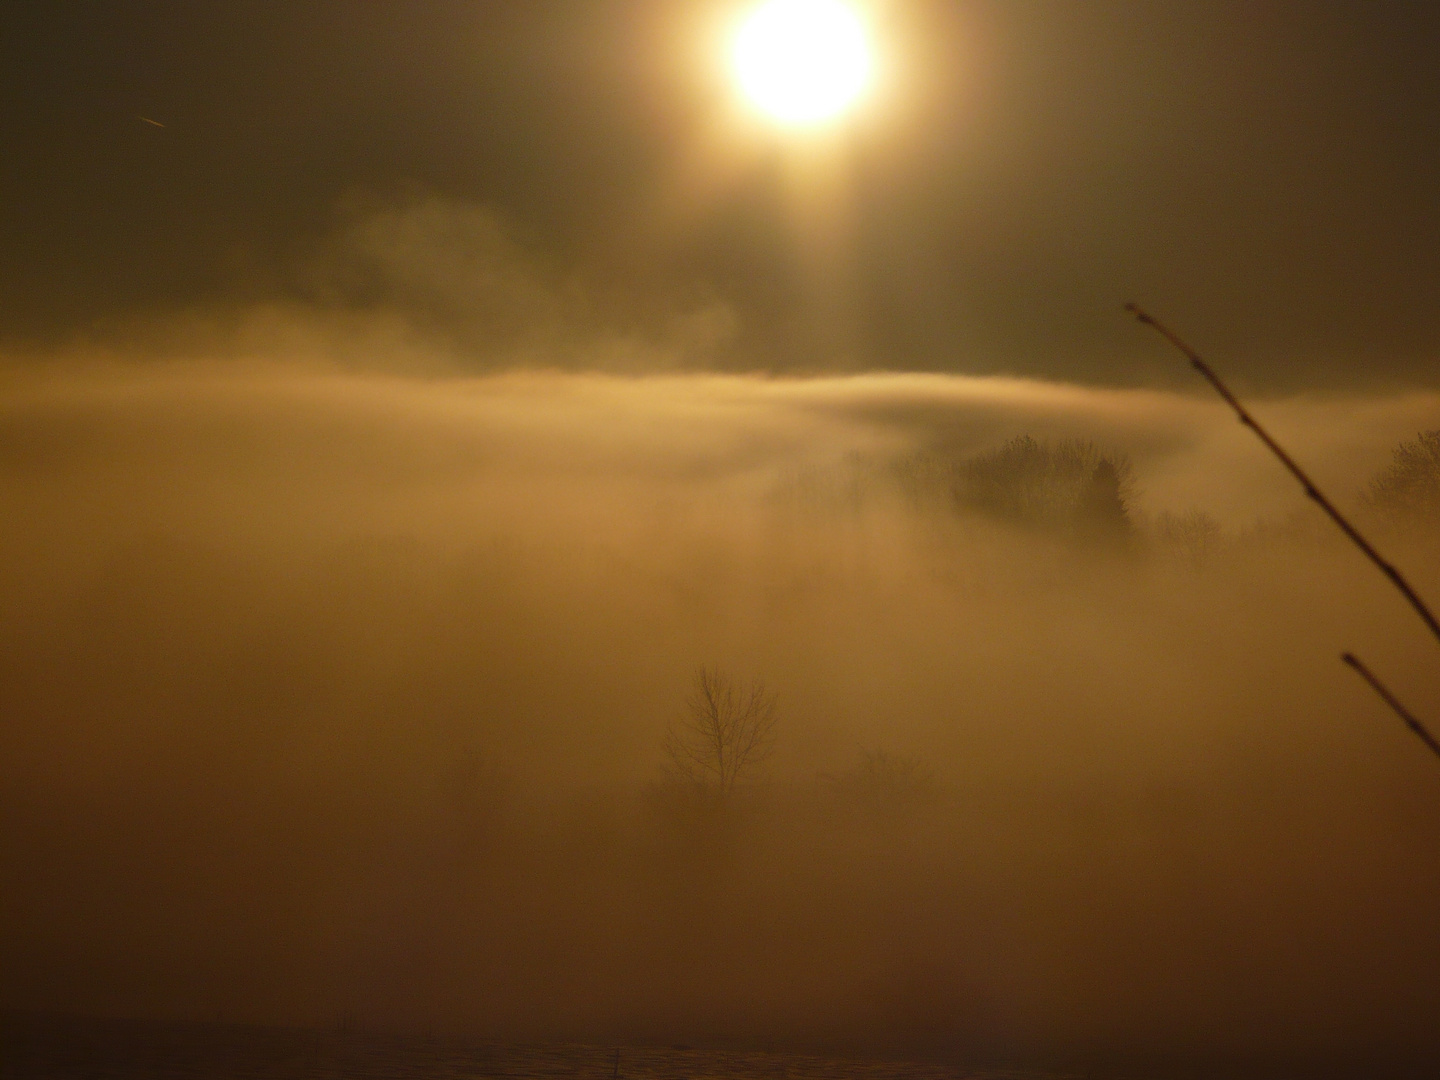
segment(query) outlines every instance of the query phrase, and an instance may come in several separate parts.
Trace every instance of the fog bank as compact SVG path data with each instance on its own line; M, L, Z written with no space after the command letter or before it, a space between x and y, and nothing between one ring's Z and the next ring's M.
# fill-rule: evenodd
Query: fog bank
M10 1007L332 1024L341 1016L500 1035L773 1041L961 1055L1050 1047L1316 1053L1335 1047L1433 1051L1440 999L1440 767L1336 658L1354 648L1424 717L1440 719L1437 647L1376 573L1323 527L1279 468L1222 408L1201 397L995 379L893 375L795 380L713 375L619 376L521 372L468 378L409 376L235 361L9 367L0 378L1 875L0 1000ZM1136 484L1125 542L1100 546L967 508L944 470L1024 434L1050 445L1078 438L1130 462ZM667 787L660 742L701 664L764 681L779 696L776 753L729 806L700 813ZM1440 424L1440 395L1257 401L1255 410L1335 498L1349 506L1398 441ZM1440 598L1435 532L1376 525L1423 595ZM1199 559L1168 544L1156 522L1197 509L1221 529Z

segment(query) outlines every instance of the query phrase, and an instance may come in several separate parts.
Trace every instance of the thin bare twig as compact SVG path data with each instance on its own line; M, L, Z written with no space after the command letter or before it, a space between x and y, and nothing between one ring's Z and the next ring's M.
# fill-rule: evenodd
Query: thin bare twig
M1242 424L1250 428L1301 484L1307 496L1319 506L1341 530L1381 571L1403 595L1439 642L1440 622L1399 571L1378 553L1374 547L1324 495L1291 457L1253 417L1199 354L1167 327L1133 302L1126 305L1126 310L1134 314L1138 321L1153 328L1182 353L1234 411ZM1346 652L1341 659L1358 672L1401 719L1436 755L1440 757L1440 744L1420 722L1353 654Z
M1417 718L1406 709L1403 705L1354 654L1347 652L1341 656L1342 661L1354 669L1390 707L1416 736L1420 738L1431 751L1440 757L1440 743Z
M1400 572L1377 551L1373 546L1320 491L1309 477L1250 414L1206 362L1190 346L1133 302L1125 306L1140 322L1152 327L1188 358L1194 368L1204 377L1235 412L1242 424L1250 428L1301 484L1307 496L1318 505L1381 571L1403 595L1436 638L1440 642L1440 622Z

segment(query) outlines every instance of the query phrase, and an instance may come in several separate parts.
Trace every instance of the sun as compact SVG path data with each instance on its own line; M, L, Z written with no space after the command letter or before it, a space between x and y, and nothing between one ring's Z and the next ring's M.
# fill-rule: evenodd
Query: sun
M740 24L732 42L732 66L742 94L758 109L782 125L799 127L815 125L837 117L851 107L869 86L873 71L873 59L865 23L856 8L842 0L768 0L750 13Z

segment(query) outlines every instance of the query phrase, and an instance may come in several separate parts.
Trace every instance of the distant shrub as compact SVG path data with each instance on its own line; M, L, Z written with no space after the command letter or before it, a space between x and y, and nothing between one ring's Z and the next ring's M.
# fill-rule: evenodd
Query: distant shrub
M1213 517L1201 510L1192 510L1176 515L1168 511L1162 512L1155 521L1155 535L1160 544L1188 566L1199 568L1209 561L1222 539L1222 527Z
M1394 449L1392 463L1372 480L1363 498L1369 507L1390 518L1411 523L1440 524L1440 428L1418 433L1415 439L1403 442Z
M916 810L932 804L938 796L939 786L933 774L916 759L877 750L862 752L861 761L850 770L834 779L835 790L847 804L869 812L887 814Z

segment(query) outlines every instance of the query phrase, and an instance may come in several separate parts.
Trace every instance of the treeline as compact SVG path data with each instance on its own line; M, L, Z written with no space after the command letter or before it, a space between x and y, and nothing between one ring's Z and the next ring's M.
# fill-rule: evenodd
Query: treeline
M1229 537L1218 520L1204 508L1165 509L1148 516L1135 508L1140 488L1134 464L1125 452L1081 439L1046 440L1023 434L978 454L960 454L942 449L923 450L894 460L880 460L854 455L837 469L809 469L791 476L786 496L814 505L858 507L887 490L898 491L913 509L976 516L1038 535L1093 548L1104 546L1135 552L1150 550L1192 566L1202 565L1228 544L1251 545L1310 533L1306 512L1280 520L1262 521ZM1376 474L1354 501L1358 512L1374 526L1405 532L1427 532L1440 526L1440 429L1431 429L1397 445L1390 465Z

